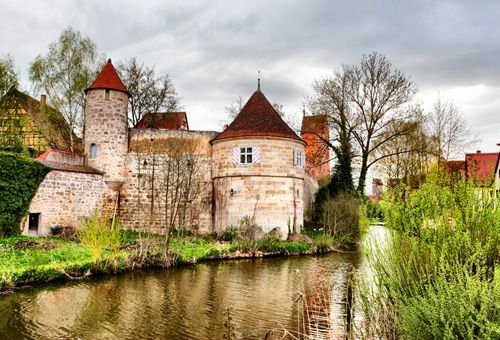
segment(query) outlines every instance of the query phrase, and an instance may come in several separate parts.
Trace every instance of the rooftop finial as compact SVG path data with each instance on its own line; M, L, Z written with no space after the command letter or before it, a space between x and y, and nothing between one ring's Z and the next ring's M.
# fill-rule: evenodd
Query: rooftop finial
M303 103L303 110L302 110L304 118L306 116L305 103Z
M112 62L110 57L109 59L108 57L108 61L106 62L111 63Z
M260 73L261 73L259 69L258 74L258 86L257 88L260 92Z

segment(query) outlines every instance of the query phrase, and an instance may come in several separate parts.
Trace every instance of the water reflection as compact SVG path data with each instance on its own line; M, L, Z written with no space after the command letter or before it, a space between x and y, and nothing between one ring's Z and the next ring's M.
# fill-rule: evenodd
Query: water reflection
M255 338L262 339L267 332L278 325L292 331L303 330L304 321L310 321L306 332L319 337L332 322L338 325L338 334L344 331L342 327L346 288L346 276L350 268L364 267L362 253L334 254L318 257L310 256L284 259L278 258L202 263L194 266L168 270L152 270L64 284L41 287L28 291L22 291L0 298L0 338L102 338L221 339L224 333L224 313L226 306L232 306L232 320L238 338L250 339ZM321 288L320 280L334 283L318 296L317 289ZM299 287L298 282L303 284L304 299L299 301L294 295Z

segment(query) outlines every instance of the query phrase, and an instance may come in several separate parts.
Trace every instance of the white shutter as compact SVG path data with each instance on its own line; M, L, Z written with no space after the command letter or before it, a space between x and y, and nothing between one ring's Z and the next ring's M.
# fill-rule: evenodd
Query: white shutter
M240 154L239 147L233 147L232 156L232 161L234 165L239 164L240 162Z
M297 151L295 148L293 151L293 166L297 166Z
M306 161L305 152L301 152L302 160L302 167L305 167L306 163Z
M252 153L252 163L257 164L261 163L260 162L261 156L261 151L259 146L253 146Z

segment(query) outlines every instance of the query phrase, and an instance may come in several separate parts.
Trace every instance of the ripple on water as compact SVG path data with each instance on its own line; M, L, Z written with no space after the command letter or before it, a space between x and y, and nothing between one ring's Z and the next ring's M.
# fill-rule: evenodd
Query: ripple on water
M96 338L103 339L126 338L205 339L221 338L224 333L225 307L231 307L231 321L239 337L246 338L261 338L278 323L289 330L296 329L297 310L304 307L292 301L292 295L299 285L299 277L306 285L318 275L323 275L335 282L334 286L342 287L347 264L359 265L359 255L332 254L319 257L310 256L283 259L279 258L203 263L196 266L167 270L154 270L101 278L75 283L40 287L30 291L17 292L0 298L0 338ZM342 298L341 287L333 294L335 302ZM300 270L300 277L295 273Z

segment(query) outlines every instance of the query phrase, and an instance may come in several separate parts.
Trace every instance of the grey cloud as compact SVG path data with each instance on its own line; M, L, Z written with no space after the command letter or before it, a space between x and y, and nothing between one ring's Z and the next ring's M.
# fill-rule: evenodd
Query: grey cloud
M170 74L189 113L191 127L216 128L224 116L223 107L234 102L239 94L247 99L256 88L256 70L263 70L263 89L272 101L282 103L289 112L299 110L304 96L311 93L310 85L314 77L309 70L325 70L325 74L345 63L350 64L358 63L362 54L376 51L386 54L395 66L411 76L420 88L428 90L483 84L492 88L500 88L500 26L498 22L500 3L492 1L460 1L400 0L378 1L367 0L339 1L262 1L242 2L217 0L211 1L71 1L30 1L4 2L0 18L5 28L0 33L2 53L12 52L21 71L26 70L31 60L38 54L46 52L47 46L69 24L93 39L101 52L118 61L136 56L149 65L155 64L159 72ZM490 104L467 107L468 118L475 114L495 120L500 103L488 97ZM481 130L490 145L497 138L498 132L473 125L477 131Z

